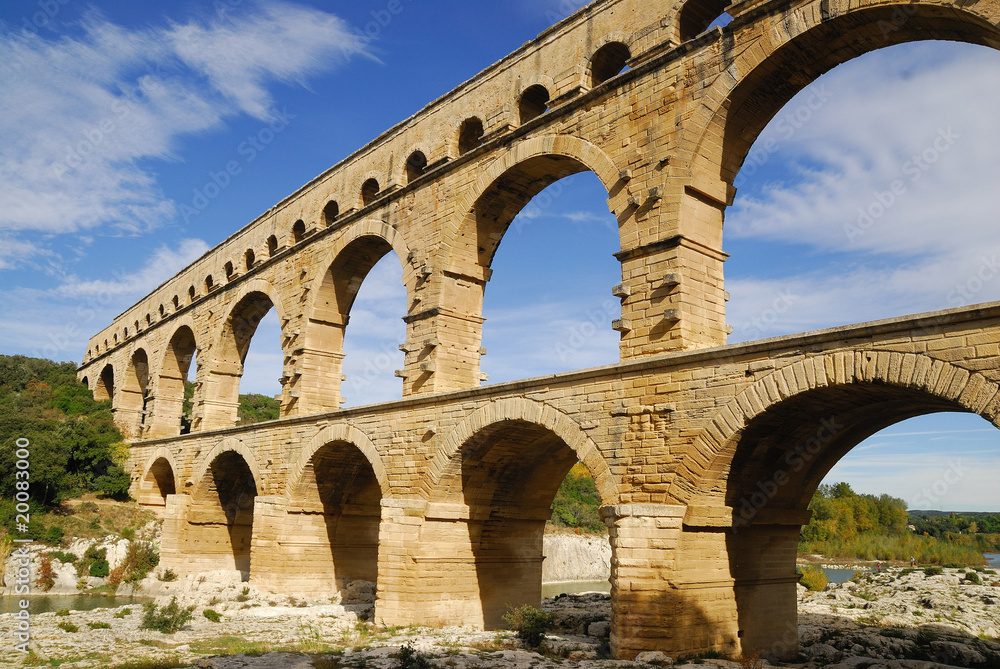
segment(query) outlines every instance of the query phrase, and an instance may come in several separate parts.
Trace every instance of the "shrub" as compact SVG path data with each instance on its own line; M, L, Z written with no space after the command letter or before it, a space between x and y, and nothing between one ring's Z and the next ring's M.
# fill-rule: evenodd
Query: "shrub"
M741 669L764 669L765 663L759 651L743 652L738 659Z
M144 613L143 619L140 625L140 629L156 630L166 634L173 634L193 618L194 605L186 608L181 608L174 597L169 604L159 608L154 602L149 602L143 605Z
M177 574L173 570L168 568L163 570L159 576L159 580L163 582L174 582L177 578Z
M36 583L45 591L51 590L55 583L55 573L51 561L48 557L42 557L39 572L37 576Z
M110 572L109 564L105 558L101 558L92 562L89 568L89 574L91 577L104 578L108 576Z
M811 591L821 591L828 585L828 578L825 572L820 569L812 567L804 567L801 572L800 583Z
M923 570L925 575L929 577L932 576L939 575L943 573L943 569L939 566L930 566Z
M159 563L159 555L151 541L130 541L122 564L124 568L124 581L128 583L136 583L144 579Z
M88 625L92 630L103 629L110 629L111 625L105 622L89 622Z
M961 581L977 585L981 585L981 580L979 574L976 572L968 572Z
M79 631L79 627L74 624L67 621L63 621L65 622L60 622L57 626L61 629L68 633L74 633Z
M63 551L55 550L48 553L49 557L60 561L65 564L72 564L76 562L77 558L75 554Z
M58 546L63 544L64 531L62 527L57 525L47 527L41 540L48 544Z
M543 639L545 631L551 628L554 622L552 615L529 605L524 605L517 608L511 608L504 614L503 619L510 629L516 632L517 636L524 641L531 647L537 647Z
M413 648L412 644L408 642L401 647L399 652L396 657L397 661L394 669L430 669L431 665L427 659Z
M123 619L127 616L132 614L132 610L129 608L125 608L120 611L116 612L113 617L119 619Z
M131 528L124 528L121 533L122 538L131 541L135 539L135 530Z
M211 609L207 609L203 611L203 616L213 622L217 623L221 621L221 615L215 611Z
M71 611L67 608L63 608L58 610L55 615L58 616L62 617L69 616Z

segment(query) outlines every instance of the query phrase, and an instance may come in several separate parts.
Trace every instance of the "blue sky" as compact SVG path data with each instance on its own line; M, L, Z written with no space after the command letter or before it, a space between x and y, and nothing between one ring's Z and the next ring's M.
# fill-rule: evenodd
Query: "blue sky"
M11 0L0 8L0 352L79 361L88 337L159 283L349 153L530 39L567 13L568 0L506 0L494 3L401 0L398 14L388 12L389 0L358 0L348 3L250 1L132 3ZM1000 108L1000 54L980 46L926 42L877 51L832 70L791 101L760 137L736 183L740 191L726 221L727 282L733 342L999 299L996 164L1000 138L995 109ZM620 280L617 236L597 177L587 174L565 179L543 192L518 218L499 249L485 303L484 368L494 382L608 363L617 360L617 336L608 327L618 308L608 290ZM858 447L830 473L865 492L890 492L918 506L1000 510L1000 434L978 416L945 415L902 422ZM361 290L348 332L345 393L350 406L398 397L404 303L397 263L391 256L378 265ZM242 390L275 394L280 368L277 327L273 319L263 323L248 358ZM217 197L192 209L198 192L232 159L242 170ZM270 123L279 131L258 152L241 152L241 144Z

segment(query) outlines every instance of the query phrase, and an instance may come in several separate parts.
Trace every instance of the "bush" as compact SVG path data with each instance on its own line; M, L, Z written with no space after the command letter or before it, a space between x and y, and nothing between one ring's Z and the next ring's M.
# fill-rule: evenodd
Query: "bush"
M40 562L41 562L38 575L37 574L36 583L45 591L49 591L55 585L55 573L51 561L48 557L43 557Z
M81 577L86 575L97 576L93 573L95 564L103 563L103 568L98 565L97 572L104 571L103 577L108 575L109 567L107 560L107 548L99 548L95 545L92 545L86 549L83 558L76 560L76 567L77 575Z
M74 633L79 631L79 628L75 624L65 621L60 623L56 626L68 633Z
M432 666L426 658L415 650L409 641L401 647L399 652L396 657L397 662L394 669L428 669Z
M804 567L801 572L800 583L811 591L821 591L828 585L828 578L825 572L820 569L812 567Z
M159 563L159 555L151 541L130 541L122 565L124 574L123 579L126 583L137 583L145 578Z
M111 625L105 622L89 622L88 625L92 630L103 629L110 629Z
M125 608L120 611L116 612L113 617L119 619L123 619L127 616L132 614L132 610L129 608Z
M63 608L58 610L55 615L58 616L62 617L69 616L71 611L67 608Z
M963 577L962 581L977 585L981 585L981 580L979 574L975 572L969 572Z
M929 577L937 575L941 575L943 573L943 569L939 566L932 566L924 569L924 574Z
M163 570L159 576L159 580L163 582L174 582L177 578L177 574L171 569L168 568Z
M110 572L109 562L104 557L91 562L89 569L89 574L91 577L104 578L108 576Z
M77 558L75 554L63 551L55 550L48 553L49 557L60 561L65 564L72 564L76 562Z
M143 619L140 625L140 629L155 630L165 634L173 634L193 618L194 605L186 608L181 608L174 597L169 604L159 608L154 602L149 602L143 605L144 613Z
M551 628L554 622L552 615L529 605L524 605L517 608L510 608L503 618L509 629L515 631L518 637L524 641L531 647L537 647L544 637L545 631Z
M217 623L221 621L221 615L215 611L211 609L207 609L203 611L203 616L213 622Z

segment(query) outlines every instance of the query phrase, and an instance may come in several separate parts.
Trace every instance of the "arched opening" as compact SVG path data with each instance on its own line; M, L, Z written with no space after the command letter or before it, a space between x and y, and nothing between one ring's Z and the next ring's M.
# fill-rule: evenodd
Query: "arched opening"
M194 286L190 286L188 290L189 304L194 302L197 296L196 290Z
M278 238L274 235L269 236L267 241L268 257L270 258L275 256L278 251Z
M165 306L161 304L158 309L158 312L161 319L165 316L166 310L165 311Z
M527 420L502 420L484 427L466 441L448 464L442 476L436 500L468 507L466 523L443 523L438 530L443 541L465 542L468 548L458 550L456 556L460 563L453 571L470 570L467 574L454 573L457 582L469 584L475 590L452 592L453 596L463 601L454 603L454 607L467 606L466 619L480 618L485 629L503 628L502 616L509 608L524 605L540 606L543 565L543 539L546 522L552 515L552 504L561 483L580 459L580 455L550 429Z
M590 68L590 87L596 87L627 69L627 63L632 57L628 46L619 42L611 42L600 48L591 59Z
M248 249L245 253L244 260L244 265L246 270L249 271L253 269L255 265L256 259L255 253L252 249Z
M113 400L115 393L115 380L113 368L110 364L104 367L98 379L97 386L94 392L95 401L109 401Z
M214 279L212 275L208 275L205 280L204 284L205 286L205 290L206 294L212 291L215 287Z
M292 231L292 238L294 244L300 243L305 238L306 234L305 224L303 220L298 220L293 224Z
M173 295L172 302L175 313L180 307L180 300L179 296L175 295L174 297Z
M458 146L460 156L482 145L484 134L484 128L483 123L478 117L471 117L462 122L459 131Z
M86 387L87 387L89 390L90 386L89 378L85 376L81 379L81 383ZM88 359L90 356L90 351L88 351Z
M536 85L531 86L522 93L518 102L519 118L519 123L522 125L544 114L548 109L548 104L550 99L550 95L548 91L543 85Z
M299 480L290 489L289 526L295 528L296 535L309 539L297 542L282 555L285 571L294 575L281 589L313 596L341 594L343 603L373 603L378 569L378 546L382 492L370 462L356 446L344 441L334 441L318 449L310 459Z
M184 546L192 562L203 562L197 566L201 571L234 570L240 571L243 582L248 580L251 566L251 545L254 517L254 505L258 490L252 471L242 455L234 451L225 451L212 460L193 497L189 518L197 518L197 522L189 521Z
M725 13L725 9L731 4L728 0L688 0L684 5L680 13L678 21L678 38L681 43L692 39L711 27L728 24L732 17Z
M232 280L233 276L234 278L235 271L233 263L231 261L227 261L224 266L224 270L227 280Z
M119 424L122 428L123 435L127 438L138 438L142 436L147 424L149 403L150 397L148 388L149 384L149 365L147 353L142 349L138 349L133 354L126 370L121 391L121 398L118 404Z
M275 309L269 296L262 292L251 292L242 298L232 309L224 325L217 355L203 391L205 430L232 426L238 419L256 423L262 414L264 420L276 418L273 414L274 405L280 403L276 396L280 397L284 354L280 346L281 330L276 317L268 317ZM254 406L241 406L241 392L252 396ZM250 355L253 341L255 355ZM269 341L256 344L261 338Z
M885 428L911 418L949 411L968 411L957 402L943 398L921 384L894 385L881 378L875 382L837 383L804 391L769 406L748 420L745 427L734 434L728 428L723 446L715 450L708 468L721 474L707 474L693 503L697 506L723 505L732 510L733 526L725 531L724 541L729 560L729 573L735 581L734 592L743 651L756 650L780 660L797 656L796 644L778 643L788 625L796 625L796 557L801 527L809 521L809 504L817 488L838 461L864 441ZM717 531L704 535L703 541L723 541Z
M144 494L141 500L142 504L146 505L165 506L167 495L176 494L175 475L169 462L165 457L160 457L151 465L142 482L142 486Z
M390 243L380 236L370 235L355 239L339 253L325 275L311 313L306 347L316 355L319 378L343 379L339 394L329 391L317 392L308 399L316 409L336 409L342 404L355 406L400 398L400 382L394 375L394 371L403 367L404 355L398 348L406 340L406 328L402 318L406 313L406 291L402 281L402 266ZM430 351L420 351L416 355L426 355Z
M613 322L621 317L621 299L614 296L611 289L622 282L621 265L612 254L621 249L617 219L607 211L608 192L598 178L579 160L562 156L539 156L517 164L500 177L477 199L458 243L467 244L467 253L493 272L489 284L483 287L482 315L487 319L482 329L482 345L487 352L480 365L493 383L618 362L620 334L611 329Z
M405 168L406 172L407 183L414 181L424 174L428 161L424 153L420 151L415 151L407 159Z
M378 181L373 178L368 178L363 184L361 190L361 196L362 206L365 207L373 203L377 198L380 192L381 188Z
M191 432L193 425L191 402L195 385L188 380L197 376L191 373L196 367L197 348L194 334L190 327L182 326L175 332L170 341L163 361L159 378L155 410L155 423L152 431L154 438L170 437Z
M336 220L339 216L339 204L335 201L331 200L325 205L323 212L323 218L326 227L330 227Z

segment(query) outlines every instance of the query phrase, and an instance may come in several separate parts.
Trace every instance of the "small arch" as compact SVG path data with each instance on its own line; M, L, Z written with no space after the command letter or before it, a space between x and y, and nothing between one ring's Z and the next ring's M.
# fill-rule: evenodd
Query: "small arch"
M362 206L367 206L373 203L377 198L381 189L379 182L374 178L369 178L362 184L361 192Z
M595 87L618 75L627 68L627 64L631 57L629 46L620 42L609 42L596 51L590 62L590 86Z
M680 42L685 42L697 36L706 30L714 23L726 16L725 10L731 3L727 0L687 0L678 16L678 30L677 35Z
M231 261L227 261L224 266L224 269L227 280L232 280L235 272L233 263Z
M548 111L548 104L550 100L550 93L545 87L539 84L535 84L527 88L521 95L518 102L519 116L519 124L524 124L542 115Z
M197 295L195 287L193 285L189 287L188 292L190 302L192 302L196 299Z
M244 259L244 265L246 270L249 271L253 269L255 264L256 258L253 249L249 249L245 252Z
M172 301L173 307L175 311L179 309L180 307L180 300L179 296L175 295L174 295L172 299Z
M146 325L149 326L152 324L152 319L150 314L146 314L145 319Z
M149 459L139 483L140 491L140 503L152 506L165 506L167 496L175 494L177 489L175 474L176 469L171 453L165 448L159 447Z
M428 160L424 153L418 150L413 152L406 161L406 173L407 183L414 181L424 174L428 164Z
M459 130L458 145L459 155L463 155L482 145L484 134L484 129L483 122L477 117L471 117L462 122Z
M140 321L136 320L135 322L134 320L134 330L135 334L138 334L140 330Z
M275 235L271 235L267 241L267 245L269 257L274 257L278 250L278 240Z
M84 376L81 380L81 383L89 389L90 385L88 377ZM89 356L89 351L88 353L88 358Z
M294 244L300 243L306 237L306 229L304 221L300 219L293 224L292 229L292 239Z
M214 289L215 285L214 284L214 280L212 275L208 275L205 280L205 286L206 294L210 292Z
M326 227L330 227L339 216L339 205L335 200L330 200L323 209L323 219Z
M160 318L163 318L165 315L165 309L164 305L160 304L158 310Z
M123 331L123 339L126 340L129 338L129 330L126 326Z

